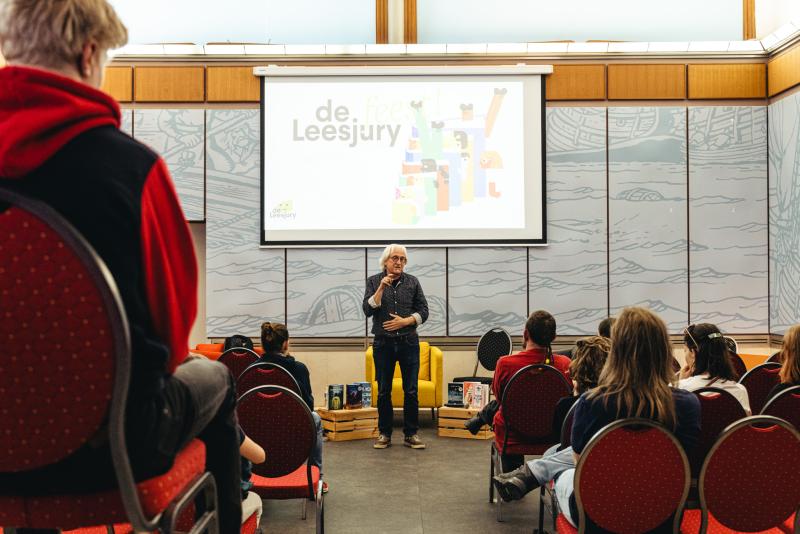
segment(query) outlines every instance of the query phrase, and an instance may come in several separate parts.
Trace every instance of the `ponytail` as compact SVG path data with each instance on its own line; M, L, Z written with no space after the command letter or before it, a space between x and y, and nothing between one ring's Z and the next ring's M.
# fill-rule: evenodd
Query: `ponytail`
M264 351L270 353L280 352L285 342L289 340L289 335L287 327L280 323L263 322L261 326L261 340Z

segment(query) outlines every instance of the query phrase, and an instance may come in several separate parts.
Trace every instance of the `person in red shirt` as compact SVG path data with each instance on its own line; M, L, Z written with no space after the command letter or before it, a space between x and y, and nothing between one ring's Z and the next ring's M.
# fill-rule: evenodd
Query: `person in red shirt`
M518 353L502 357L497 364L492 385L492 390L496 399L501 399L505 387L517 371L529 365L540 364L551 365L560 371L571 385L569 370L570 359L564 356L552 353L551 344L556 337L556 319L548 312L541 309L532 313L527 320L523 334L524 350ZM501 406L494 416L493 423L496 443L501 446L504 441L506 430ZM502 455L503 471L509 471L520 467L525 459L520 455ZM525 442L512 432L509 432L507 444L513 445Z
M188 358L189 335L197 312L197 266L190 230L186 223L165 162L159 155L119 130L121 112L116 100L100 90L107 50L120 47L128 40L126 29L107 0L7 0L0 10L0 47L9 65L0 70L0 188L43 202L64 217L90 244L113 276L124 306L130 332L131 354L130 380L125 415L127 452L137 481L167 472L178 452L196 436L206 444L206 467L215 477L221 532L239 532L241 522L240 461L235 388L232 376L223 364L202 358ZM90 441L63 460L35 470L0 473L0 495L106 491L117 485L108 444L100 439ZM85 355L87 363L94 356L89 350Z

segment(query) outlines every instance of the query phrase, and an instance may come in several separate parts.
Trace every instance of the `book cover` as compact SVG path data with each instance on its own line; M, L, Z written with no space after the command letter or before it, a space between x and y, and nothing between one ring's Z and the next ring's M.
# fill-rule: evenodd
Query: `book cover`
M448 382L448 387L447 406L452 407L463 408L464 404L464 383L458 382Z
M334 384L328 386L328 410L338 410L344 408L344 384Z
M468 407L475 409L479 409L482 407L483 399L483 389L482 384L476 383L472 389L473 391L471 401Z
M368 382L362 382L362 408L368 408L372 406L372 384Z
M489 394L490 390L488 384L480 384L479 390L480 392L480 401L476 407L476 408L481 409L485 407L488 403L489 399Z
M346 385L346 409L358 409L362 408L362 402L363 383L352 383Z
M480 387L481 384L478 382L464 382L464 397L463 402L465 407L473 407L475 402L474 397L475 399L476 392Z

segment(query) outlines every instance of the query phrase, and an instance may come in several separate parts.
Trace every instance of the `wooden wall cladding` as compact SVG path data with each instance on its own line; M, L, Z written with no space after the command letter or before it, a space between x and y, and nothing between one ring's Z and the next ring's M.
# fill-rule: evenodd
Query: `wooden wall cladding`
M417 0L404 0L404 42L407 44L417 44Z
M689 64L687 73L688 81L688 99L721 99L766 98L766 64Z
M547 101L571 100L606 100L606 66L601 64L593 64L591 65L554 65L552 74L546 77L546 97Z
M166 66L138 66L134 69L135 91L135 101L140 102L203 102L205 98L205 68L201 66L172 67Z
M240 66L242 67L211 66L207 68L207 98L209 102L260 102L260 78L253 75L253 67Z
M770 97L775 95L800 83L800 45L795 45L794 47L770 60L767 67L768 79L768 93Z
M133 98L133 68L121 66L119 67L106 67L105 69L102 90L110 95L119 102L131 102Z
M639 100L686 99L686 85L685 64L613 64L608 66L608 100Z
M389 42L389 30L388 32L389 21L388 6L389 0L375 0L376 18L376 44L385 44Z

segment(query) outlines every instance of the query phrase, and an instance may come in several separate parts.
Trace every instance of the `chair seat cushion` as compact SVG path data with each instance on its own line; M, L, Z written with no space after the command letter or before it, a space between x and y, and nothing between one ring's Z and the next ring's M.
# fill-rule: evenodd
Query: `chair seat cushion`
M682 521L680 533L685 534L696 534L700 532L701 520L701 510L697 509L685 510ZM726 527L721 524L709 513L709 523L707 531L708 534L731 534L737 532ZM762 531L761 534L779 534L793 532L795 514L792 514L781 526Z
M0 496L0 516L4 525L35 528L50 528L73 529L89 525L101 525L127 522L127 517L119 494L116 490L98 493L77 495L54 495L20 498ZM143 510L147 517L153 517L164 511L172 500L198 475L205 471L205 446L200 440L194 440L177 455L173 467L166 473L139 483L137 487Z
M559 514L556 519L556 532L560 534L577 534L578 531L576 527L572 526L567 519L563 514Z
M434 382L425 380L418 380L418 400L420 408L430 408L439 407L436 403L435 385ZM404 399L402 387L402 378L393 378L392 399L393 408L401 408L404 404ZM372 405L377 407L377 387L377 382L372 381Z
M270 478L264 477L256 474L252 474L251 481L254 485L251 490L266 499L285 499L308 498L308 483L305 463L293 472L282 477ZM311 472L312 482L315 494L320 478L319 469L315 466L311 466Z
M540 444L510 444L506 446L505 451L506 454L524 455L541 455L556 443L542 443ZM502 443L495 443L498 451L502 450Z

